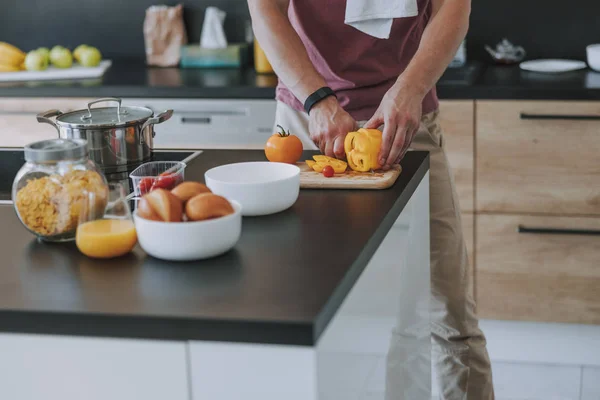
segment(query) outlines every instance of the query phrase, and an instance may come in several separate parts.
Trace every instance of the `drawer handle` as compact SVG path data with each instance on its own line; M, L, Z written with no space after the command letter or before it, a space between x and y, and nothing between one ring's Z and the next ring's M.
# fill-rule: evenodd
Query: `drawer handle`
M555 228L550 228L528 227L519 224L518 229L518 233L541 234L549 234L572 235L583 235L600 236L600 230L575 229Z
M600 121L600 115L556 115L550 114L546 115L540 114L533 114L521 113L520 118L524 120L583 120Z
M181 123L198 124L210 124L211 122L211 118L209 117L181 117Z

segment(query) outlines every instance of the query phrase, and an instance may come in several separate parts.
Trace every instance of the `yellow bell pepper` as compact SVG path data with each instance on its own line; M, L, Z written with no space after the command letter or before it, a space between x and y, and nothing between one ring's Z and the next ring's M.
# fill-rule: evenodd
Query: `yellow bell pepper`
M378 156L381 148L382 138L382 132L376 129L367 129L361 128L354 132L349 132L345 139L344 144L345 151L348 163L352 170L362 172L367 172L371 170L376 170L382 168L378 161Z
M342 173L346 171L347 167L347 163L341 160L340 160L322 155L313 156L314 161L312 160L307 160L305 161L308 166L316 172L321 173L325 166L330 165L333 169L335 173Z

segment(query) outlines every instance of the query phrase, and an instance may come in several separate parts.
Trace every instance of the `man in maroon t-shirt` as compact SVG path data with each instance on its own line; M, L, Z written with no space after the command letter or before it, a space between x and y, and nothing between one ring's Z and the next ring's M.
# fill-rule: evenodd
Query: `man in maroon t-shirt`
M344 159L344 137L359 126L383 129L383 142L379 157L385 169L400 162L408 148L430 151L430 211L432 303L431 308L432 348L441 397L445 399L489 400L494 398L491 369L484 336L479 328L470 291L471 284L466 250L453 178L444 152L444 138L438 122L438 101L435 91L435 84L453 57L468 28L471 0L248 0L255 34L278 76L276 122L300 137L306 148L320 149L323 154Z

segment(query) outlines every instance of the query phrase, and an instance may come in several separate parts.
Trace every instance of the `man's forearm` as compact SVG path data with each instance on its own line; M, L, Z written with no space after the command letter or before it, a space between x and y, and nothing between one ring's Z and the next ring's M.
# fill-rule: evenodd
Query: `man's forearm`
M425 96L437 82L453 58L468 29L471 0L432 0L433 6L433 16L425 29L417 52L403 73L399 77L397 82L402 88L412 90L414 95Z
M292 93L302 102L312 93L321 87L326 86L323 78L315 69L309 58L305 48L298 35L293 28L287 15L288 0L248 0L249 8L253 23L254 32L270 63L278 76Z

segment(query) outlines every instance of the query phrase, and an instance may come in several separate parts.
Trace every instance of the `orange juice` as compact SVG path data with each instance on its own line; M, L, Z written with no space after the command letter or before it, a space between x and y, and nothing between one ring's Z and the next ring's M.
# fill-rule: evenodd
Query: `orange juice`
M263 50L255 39L254 46L254 55L255 69L257 73L273 73L274 71Z
M88 257L97 258L111 258L121 256L131 251L137 242L137 236L134 224L131 220L102 219L84 223L78 226L76 234L76 244L79 250Z

